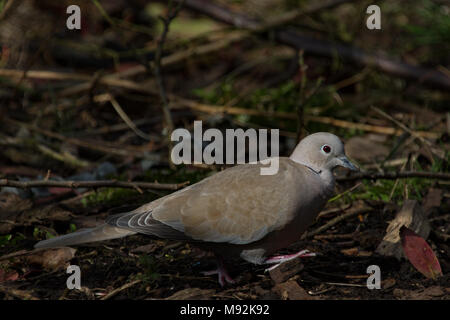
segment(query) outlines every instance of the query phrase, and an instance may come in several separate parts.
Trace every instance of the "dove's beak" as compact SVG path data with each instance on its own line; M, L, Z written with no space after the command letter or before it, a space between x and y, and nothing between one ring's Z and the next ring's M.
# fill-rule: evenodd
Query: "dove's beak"
M339 162L339 164L343 167L347 168L353 171L359 171L359 168L354 165L346 156L343 156L338 158Z

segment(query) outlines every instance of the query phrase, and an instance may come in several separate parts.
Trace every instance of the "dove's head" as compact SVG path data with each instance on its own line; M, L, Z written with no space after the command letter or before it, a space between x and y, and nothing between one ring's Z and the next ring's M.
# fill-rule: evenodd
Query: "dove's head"
M336 135L325 132L318 132L310 135L301 140L290 157L291 160L300 163L309 167L315 171L320 172L324 170L333 170L335 167L340 166L356 171L359 169L346 157L344 150L344 145L340 139Z

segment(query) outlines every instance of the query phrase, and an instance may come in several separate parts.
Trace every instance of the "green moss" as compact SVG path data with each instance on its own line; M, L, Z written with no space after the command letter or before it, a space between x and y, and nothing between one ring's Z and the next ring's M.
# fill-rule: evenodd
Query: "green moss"
M159 272L160 266L160 264L157 259L156 260L153 256L147 255L141 255L138 262L139 266L143 268L143 274L141 275L142 279L144 282L153 283L159 280L160 280L161 276Z
M124 200L137 196L139 193L135 190L131 189L119 188L103 188L92 194L82 199L82 204L85 206L94 206L100 204L118 205L123 204Z

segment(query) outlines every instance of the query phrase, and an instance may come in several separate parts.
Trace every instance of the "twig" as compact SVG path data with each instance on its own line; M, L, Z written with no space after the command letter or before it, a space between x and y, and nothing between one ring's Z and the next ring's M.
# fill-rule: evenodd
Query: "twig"
M89 167L90 163L84 160L79 159L71 154L67 152L57 152L46 146L41 144L37 144L37 147L39 151L40 151L44 154L54 159L62 162L72 167L81 168Z
M140 130L135 124L128 116L122 108L118 102L112 95L108 94L109 96L109 100L112 106L122 119L135 134L140 137L146 140L152 140L152 137Z
M356 208L344 214L338 216L334 218L325 224L314 230L310 232L304 233L301 238L304 239L311 237L320 233L323 231L328 229L342 221L349 218L354 216L357 215L369 212L375 210L372 208L368 207L364 207L362 208Z
M35 187L45 187L76 188L89 188L112 187L122 188L143 189L170 190L177 190L188 184L188 182L177 184L165 184L145 182L131 182L112 180L81 181L62 181L46 180L24 181L20 181L5 179L0 179L0 187L12 187L25 189Z
M11 9L15 1L16 0L8 0L8 1L4 6L0 13L0 21L5 18L7 11L8 13L9 9Z
M169 145L169 155L171 154L173 143L170 137L174 129L173 120L170 112L168 100L164 83L161 65L161 60L164 46L171 22L175 19L184 4L184 0L180 1L173 9L173 2L174 1L170 0L168 4L168 13L166 17L160 17L163 23L163 30L161 35L157 43L157 48L155 54L154 65L153 63L155 76L159 91L162 103L162 107L164 115L167 128L167 137ZM173 165L171 160L170 162L172 166ZM170 155L168 159L171 159Z
M110 292L101 298L99 299L102 300L106 300L111 298L121 292L137 284L142 282L142 280L140 278L129 283L124 284L124 285Z
M351 181L365 179L371 180L384 179L390 180L406 178L422 178L429 179L446 180L450 180L450 173L438 172L426 172L406 171L401 172L386 172L382 173L376 172L361 172L357 173L347 176L340 176L335 179L340 182L347 181Z
M333 202L339 199L343 196L347 194L352 192L361 186L362 183L359 183L355 185L341 193L331 198L328 202L329 203Z
M355 237L355 233L349 233L347 234L332 234L316 235L315 234L314 239L319 240L333 240L340 239L338 240L347 239L354 239Z
M395 119L383 111L376 107L372 106L371 105L371 109L375 111L387 119L391 121L403 130L408 133L412 136L418 139L423 143L428 145L428 146L432 144L428 141L424 140L421 136L416 134L413 130L410 129L405 125L399 121Z

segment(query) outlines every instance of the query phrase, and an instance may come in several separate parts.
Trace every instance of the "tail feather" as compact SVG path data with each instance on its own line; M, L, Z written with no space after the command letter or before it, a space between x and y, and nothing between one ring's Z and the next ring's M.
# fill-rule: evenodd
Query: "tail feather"
M48 248L63 247L75 245L92 242L114 239L123 237L134 234L136 233L122 228L118 228L107 224L104 224L97 227L81 230L76 232L61 236L41 241L37 243L34 247L37 248Z

